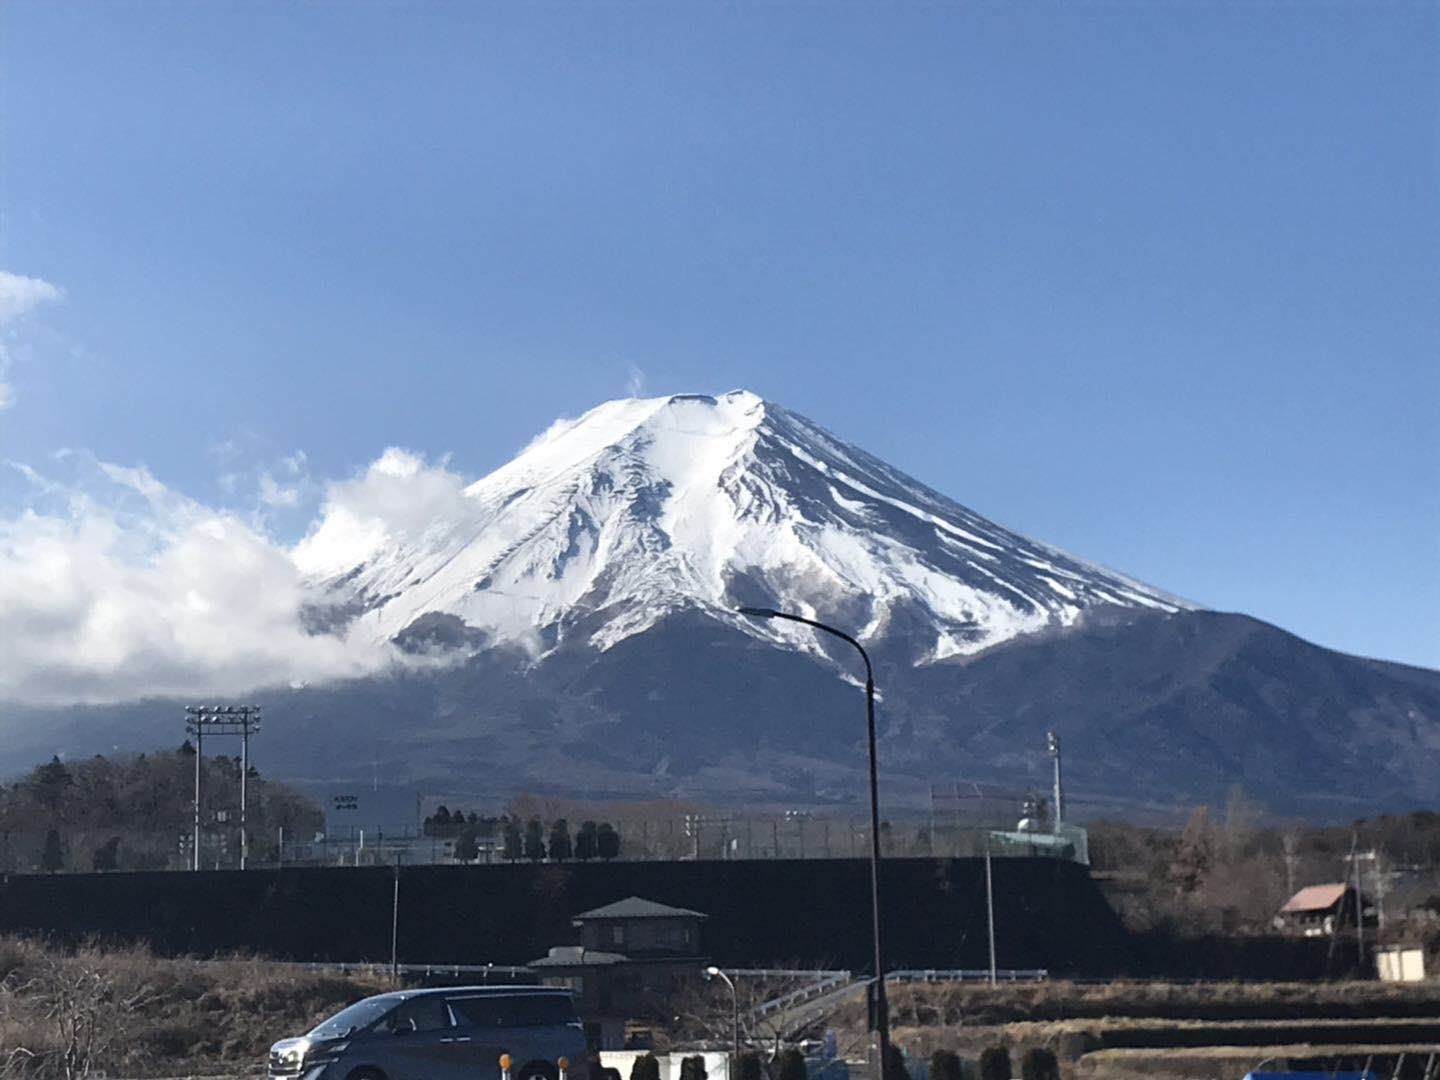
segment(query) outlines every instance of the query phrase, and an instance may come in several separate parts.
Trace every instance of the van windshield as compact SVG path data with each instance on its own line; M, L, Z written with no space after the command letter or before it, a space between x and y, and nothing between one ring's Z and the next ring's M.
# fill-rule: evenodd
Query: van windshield
M320 1024L307 1034L312 1038L342 1038L374 1023L395 1009L401 1003L395 998L369 998L353 1004Z
M481 1028L500 1028L558 1026L579 1022L570 997L566 994L518 994L450 998L449 1003L459 1022L464 1025Z

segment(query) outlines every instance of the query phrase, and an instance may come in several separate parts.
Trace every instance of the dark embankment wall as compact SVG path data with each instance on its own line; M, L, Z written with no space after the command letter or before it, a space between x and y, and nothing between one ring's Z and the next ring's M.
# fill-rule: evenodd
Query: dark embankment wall
M576 942L573 914L633 895L708 913L701 938L705 953L726 967L789 964L867 969L870 965L869 865L862 859L650 862L404 868L401 872L399 954L405 962L522 964L544 955L549 946ZM207 954L237 950L296 960L389 960L393 871L387 868L307 868L226 872L11 876L0 883L0 931L43 932L70 939L92 935L150 941L160 952ZM993 862L999 966L1082 973L1112 972L1126 949L1123 929L1084 867L1062 861L1006 859ZM887 967L981 967L988 965L982 859L886 859L883 874Z

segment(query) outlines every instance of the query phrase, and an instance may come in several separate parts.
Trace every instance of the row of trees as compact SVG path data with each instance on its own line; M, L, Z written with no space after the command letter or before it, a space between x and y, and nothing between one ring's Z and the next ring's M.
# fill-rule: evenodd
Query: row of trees
M1305 885L1345 880L1353 873L1348 858L1353 845L1363 852L1376 851L1378 859L1362 866L1362 884L1371 899L1380 890L1376 874L1404 866L1408 884L1386 877L1387 910L1397 917L1410 909L1431 907L1440 912L1440 814L1426 811L1361 820L1340 827L1266 821L1260 809L1236 789L1217 812L1206 805L1192 809L1182 829L1101 822L1089 825L1092 868L1106 880L1128 923L1136 930L1176 930L1240 934L1268 932L1277 909L1297 890Z
M453 853L457 861L474 862L480 856L482 840L494 844L498 835L500 856L509 861L588 861L593 859L612 860L621 854L621 836L609 822L584 821L572 838L569 822L562 817L554 821L547 828L540 818L534 817L523 823L514 815L506 814L496 819L469 819L460 815L451 815L442 805L436 814L426 819L428 835L455 837Z
M999 1044L984 1049L976 1063L967 1062L952 1050L937 1050L930 1056L929 1080L965 1080L978 1074L980 1080L1012 1080L1012 1065L1010 1049ZM786 1048L767 1063L755 1052L742 1053L736 1063L736 1080L810 1080L806 1057L798 1048ZM1060 1072L1056 1054L1047 1047L1031 1047L1021 1057L1021 1080L1059 1080ZM632 1065L630 1080L660 1080L659 1059L649 1053L638 1056ZM911 1074L904 1053L892 1044L885 1074L888 1080L909 1080ZM703 1056L690 1055L681 1060L680 1080L708 1080Z

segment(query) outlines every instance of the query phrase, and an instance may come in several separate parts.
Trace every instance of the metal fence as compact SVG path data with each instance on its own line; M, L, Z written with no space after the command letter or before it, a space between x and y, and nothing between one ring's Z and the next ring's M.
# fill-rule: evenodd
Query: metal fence
M869 821L791 814L775 817L700 815L623 819L611 822L619 838L618 861L658 861L869 858L871 844ZM303 836L250 832L248 868L269 870L281 866L358 866L492 864L507 862L501 835L475 835L475 858L463 861L457 853L458 832L431 834L411 823L391 826L345 826ZM881 846L884 857L974 857L1059 859L1089 864L1086 830L1069 824L1037 832L979 825L945 826L911 821L881 825ZM123 832L113 862L100 862L96 855L115 833L110 830L65 835L59 867L46 860L47 830L37 829L0 834L0 873L81 872L110 869L185 870L193 866L193 838L187 830L157 835ZM201 834L201 869L238 869L240 848L237 829L211 829Z

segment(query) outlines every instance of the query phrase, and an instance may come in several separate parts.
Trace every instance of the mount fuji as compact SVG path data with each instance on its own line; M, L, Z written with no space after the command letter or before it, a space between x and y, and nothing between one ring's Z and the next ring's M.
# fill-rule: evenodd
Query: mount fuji
M919 665L970 655L1021 636L1070 627L1099 607L1172 613L1192 606L1172 596L1004 529L833 436L810 421L742 390L718 398L694 395L612 401L554 427L508 464L468 488L459 513L412 538L315 535L298 552L302 565L326 585L331 600L316 620L415 649L520 645L538 662L570 645L605 651L680 612L695 612L755 636L779 636L790 647L819 654L813 634L759 626L733 613L739 605L759 602L852 626L863 641L895 645Z
M292 552L314 595L303 616L309 630L396 650L406 660L384 675L255 694L266 708L271 771L321 785L384 773L390 785L500 799L523 790L608 799L674 797L722 805L847 807L863 798L864 735L855 656L807 627L739 616L740 606L775 607L852 631L875 660L883 793L895 807L926 805L932 786L990 780L1009 791L1046 782L1045 731L1061 733L1077 812L1160 812L1222 798L1237 785L1275 811L1343 818L1440 802L1440 673L1332 652L1247 616L1216 612L1001 527L781 406L741 391L613 401L554 425L512 460L401 530L333 513ZM61 709L13 708L8 765L61 737L77 753L118 744L145 747L175 727L166 702ZM43 731L33 748L13 732Z

